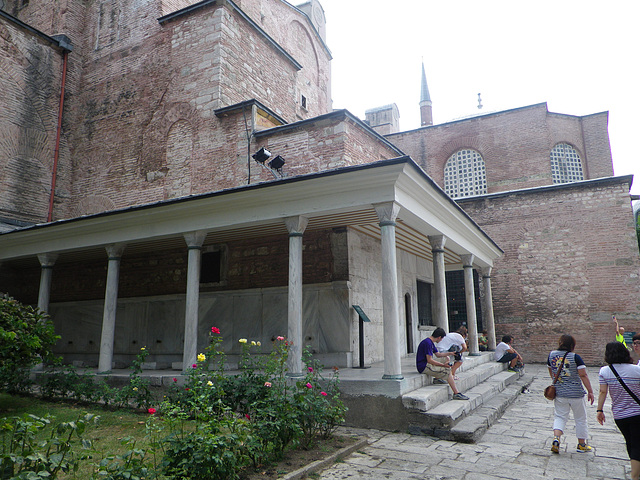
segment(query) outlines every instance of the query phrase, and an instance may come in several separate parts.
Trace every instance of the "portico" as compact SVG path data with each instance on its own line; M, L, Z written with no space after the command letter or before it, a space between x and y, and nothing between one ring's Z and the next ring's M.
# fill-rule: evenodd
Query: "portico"
M183 369L193 363L198 352L205 344L210 322L224 326L229 339L224 345L225 351L237 351L237 337L258 338L265 344L278 332L285 333L292 345L288 368L290 376L302 374L302 348L311 343L314 353L343 367L357 364L357 318L350 305L361 304L372 320L367 361L384 361L383 379L402 379L401 359L405 354L400 312L406 282L398 282L404 268L398 261L399 252L432 271L435 325L447 325L445 269L489 270L503 251L408 157L393 159L257 184L29 227L0 235L0 261L3 269L43 268L39 287L43 310L57 280L57 268L80 271L87 262L104 262L106 275L100 320L94 320L99 299L65 303L60 294L49 306L65 347L74 343L72 325L100 322L99 352L80 346L88 358L99 357L99 371L109 371L118 352L138 349L143 341L123 330L132 329L133 322L119 320L121 315L141 323L149 334L144 341L174 353L165 358ZM212 287L201 281L202 252L210 245L233 245L242 239L275 239L288 244L288 279L285 283L275 280L272 286L253 288L250 282L233 289L223 279ZM183 294L168 295L149 289L143 296L119 295L118 283L123 281L120 263L129 258L132 266L139 257L160 259L168 249L184 250L187 263ZM321 250L332 254L332 261L320 262L305 246L305 240L318 232L339 232L330 237L345 239ZM304 281L306 269L327 269L328 282L308 284ZM265 246L263 276L281 259ZM129 267L130 283L154 274ZM339 280L335 274L337 254L346 262ZM233 274L252 265L235 258ZM414 322L416 343L428 332ZM477 345L477 332L470 328L470 343ZM485 294L490 296L490 282L484 282ZM484 309L485 321L494 317ZM95 332L95 325L85 331Z

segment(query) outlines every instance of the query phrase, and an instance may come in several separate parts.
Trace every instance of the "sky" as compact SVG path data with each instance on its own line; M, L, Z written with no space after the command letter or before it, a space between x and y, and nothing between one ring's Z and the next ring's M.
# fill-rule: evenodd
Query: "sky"
M546 102L550 112L579 116L608 111L610 140L615 175L635 175L631 194L640 195L640 155L633 146L633 138L639 135L640 93L640 31L637 27L636 0L617 0L613 2L562 0L519 1L515 0L393 0L320 0L327 18L327 44L332 53L332 87L333 109L346 109L363 120L367 109L396 103L400 111L400 131L420 128L419 107L421 71L423 60L433 107L434 125L474 114L505 110ZM483 108L477 109L480 92Z

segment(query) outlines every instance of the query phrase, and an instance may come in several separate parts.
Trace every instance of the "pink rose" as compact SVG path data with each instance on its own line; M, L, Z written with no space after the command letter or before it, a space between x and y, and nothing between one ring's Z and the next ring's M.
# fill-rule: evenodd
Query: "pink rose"
M177 378L174 377L173 380L174 383L178 381Z
M265 382L264 385L266 387L270 387L272 386L271 382Z
M195 368L193 369L197 368L197 364L194 363L192 366L192 368Z
M312 367L308 367L308 371L311 372L313 372L313 368Z
M319 393L323 396L327 396L327 393L323 391Z
M220 334L220 330L216 327L212 327L211 330L213 334Z
M249 414L245 414L246 419L249 420L250 420L250 415Z
M310 389L313 388L312 384L308 383L307 382L306 387Z
M286 339L282 336L278 336L277 339L278 341L282 341Z
M149 408L148 411L148 413L153 415L154 414L156 413L156 409L154 408Z

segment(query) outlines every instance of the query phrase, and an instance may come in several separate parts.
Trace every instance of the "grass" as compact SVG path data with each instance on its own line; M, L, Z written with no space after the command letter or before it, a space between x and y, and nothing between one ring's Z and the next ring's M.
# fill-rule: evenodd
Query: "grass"
M121 444L122 439L126 437L135 437L138 441L137 446L144 447L146 430L145 423L150 414L126 409L114 409L65 401L48 402L32 397L13 396L0 393L0 419L17 416L22 417L25 413L43 417L48 414L55 417L55 423L73 421L86 413L90 413L100 416L98 427L88 428L83 437L94 442L95 449L106 454L120 454L129 449ZM84 462L76 478L90 478L93 468L91 463L98 463L100 458L94 458Z

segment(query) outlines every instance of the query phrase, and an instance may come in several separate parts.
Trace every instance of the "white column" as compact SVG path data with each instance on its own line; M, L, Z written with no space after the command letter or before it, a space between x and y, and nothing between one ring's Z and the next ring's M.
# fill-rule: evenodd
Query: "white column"
M47 253L37 255L41 265L41 276L39 288L38 305L38 309L43 312L47 312L49 308L51 284L52 280L52 270L58 255L53 253Z
M183 353L183 372L196 363L197 353L199 313L199 292L201 261L201 252L202 246L207 232L200 231L183 234L188 248L188 262L185 315L184 342Z
M302 369L302 302L303 294L302 287L303 283L302 272L302 257L303 235L308 223L308 218L301 216L285 218L285 224L289 233L289 263L288 298L288 333L287 337L290 343L289 355L287 361L288 376L297 377L303 376Z
M398 274L397 270L395 221L401 207L392 201L384 204L374 205L379 221L381 232L382 276L382 285L384 353L384 370L383 379L402 379L400 344L400 321L398 295Z
M467 315L468 338L467 342L470 354L475 355L479 354L478 336L476 310L475 295L473 276L473 267L474 255L470 254L460 256L463 264L464 274L465 296Z
M484 289L484 302L483 315L485 320L488 340L487 346L488 350L495 350L497 342L496 341L495 324L492 300L491 277L490 278L492 267L486 267L482 269L482 273Z
M446 242L446 237L441 235L437 236L428 236L432 249L433 268L434 278L434 284L433 307L436 326L444 329L448 334L449 328L446 289L445 264L444 253L445 253L444 246Z
M102 330L99 359L98 372L103 373L111 371L112 367L114 343L117 302L118 296L118 289L120 261L126 244L111 244L106 247L108 258L108 267L105 294Z

